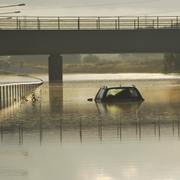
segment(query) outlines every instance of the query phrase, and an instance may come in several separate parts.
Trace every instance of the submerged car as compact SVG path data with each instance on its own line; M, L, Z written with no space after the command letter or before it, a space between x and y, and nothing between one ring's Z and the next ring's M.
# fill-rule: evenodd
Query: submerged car
M144 101L144 100L137 88L134 86L128 86L110 87L105 86L101 88L100 88L96 95L94 100L98 103L99 102L105 103L118 102L140 102ZM92 102L92 99L88 99L89 101L91 100Z

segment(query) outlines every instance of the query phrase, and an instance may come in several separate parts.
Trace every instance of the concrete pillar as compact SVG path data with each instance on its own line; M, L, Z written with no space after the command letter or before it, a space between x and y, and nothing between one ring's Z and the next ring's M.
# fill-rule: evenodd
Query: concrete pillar
M48 61L49 75L49 83L62 83L63 79L63 57L61 55L57 54L51 54L49 57Z

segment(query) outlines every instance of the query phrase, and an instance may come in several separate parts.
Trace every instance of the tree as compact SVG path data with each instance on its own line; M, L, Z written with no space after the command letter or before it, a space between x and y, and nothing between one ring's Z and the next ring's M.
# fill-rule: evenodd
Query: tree
M83 61L83 63L98 63L100 61L99 57L95 55L90 54L86 56L84 56Z
M79 54L74 54L70 55L63 55L63 63L68 64L80 64L81 62L81 55Z
M166 73L171 72L175 69L174 68L175 58L173 53L167 53L169 54L164 54L164 70Z
M166 73L171 72L180 72L180 54L170 53L168 53L164 55L164 69Z
M180 54L174 54L175 58L175 70L178 72L180 72Z

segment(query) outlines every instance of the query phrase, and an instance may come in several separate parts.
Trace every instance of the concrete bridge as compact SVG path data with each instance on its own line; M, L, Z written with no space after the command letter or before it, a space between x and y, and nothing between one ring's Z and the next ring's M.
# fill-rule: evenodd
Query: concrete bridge
M0 17L0 39L1 43L0 48L0 55L16 55L49 54L49 78L50 82L62 82L62 54L89 53L118 53L155 52L169 52L180 53L180 17L176 16L160 16L156 17L152 16L125 17L120 16L114 17L83 17Z

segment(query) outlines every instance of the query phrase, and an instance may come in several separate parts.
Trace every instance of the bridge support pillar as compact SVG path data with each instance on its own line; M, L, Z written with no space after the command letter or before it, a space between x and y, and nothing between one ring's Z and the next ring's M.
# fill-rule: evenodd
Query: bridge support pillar
M51 54L49 57L48 61L49 77L49 83L62 83L63 81L63 57L59 54Z

